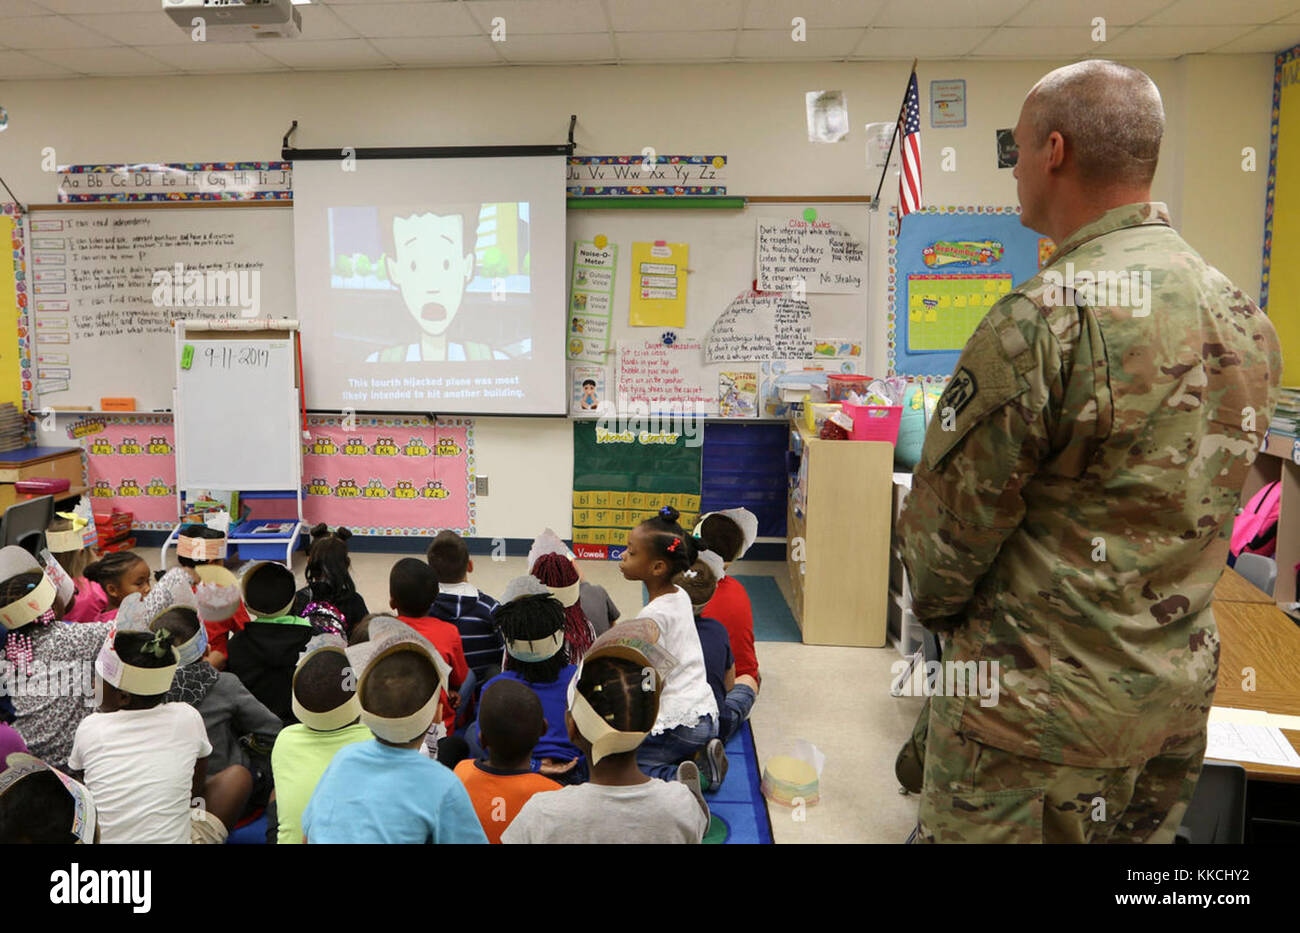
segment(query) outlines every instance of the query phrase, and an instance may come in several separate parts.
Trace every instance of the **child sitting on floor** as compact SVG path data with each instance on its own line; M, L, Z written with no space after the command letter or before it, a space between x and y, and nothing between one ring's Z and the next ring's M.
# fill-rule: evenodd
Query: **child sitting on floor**
M344 526L332 532L322 523L311 528L311 542L305 574L307 585L296 593L293 611L294 615L306 615L308 606L314 603L329 603L343 615L345 635L369 612L365 601L357 591L350 570L350 557L346 543L353 533Z
M488 757L485 762L468 758L455 765L455 773L465 786L489 843L499 843L502 831L509 825L524 804L535 794L559 789L561 785L533 771L531 760L534 747L547 728L541 704L534 692L521 683L502 677L483 692L479 716L480 742Z
M650 776L672 781L680 762L693 759L717 734L718 708L706 676L703 654L690 600L682 589L671 581L676 575L694 565L697 545L677 524L678 511L670 506L662 508L658 515L632 528L620 567L625 578L644 583L650 598L639 617L655 620L661 630L661 646L679 662L668 674L660 702L658 719L637 752L640 765Z
M19 546L0 548L0 625L7 630L4 654L9 674L8 693L12 696L15 716L14 725L32 754L58 770L65 769L77 726L93 709L94 678L92 665L112 626L108 623L69 624L55 620L56 587L32 555Z
M293 710L300 723L285 728L277 737L271 759L275 783L277 828L276 839L279 844L300 844L303 838L302 815L321 777L337 752L347 746L374 738L370 729L359 721L361 711L349 662L342 639L338 636L322 635L312 639L295 672L292 685Z
M570 735L592 762L589 783L531 797L502 835L503 844L556 843L699 843L708 827L708 811L699 792L698 769L690 760L680 764L675 783L649 778L638 765L637 749L658 719L662 680L647 655L628 644L602 643L604 636L592 646L570 688L566 724ZM616 635L622 626L613 626L606 635Z
M725 569L744 556L757 537L758 524L756 516L747 509L735 508L704 514L694 531L704 548L719 555L724 563L724 572L718 581L715 595L703 609L703 616L719 620L727 630L736 663L736 675L752 678L756 684L761 682L754 644L753 617L751 602L743 586L735 578L725 574Z
M539 697L547 724L545 734L540 737L533 751L533 765L544 775L566 784L586 781L586 764L563 724L567 688L577 668L569 663L565 643L565 617L563 608L544 585L529 575L511 580L494 616L506 643L505 671L485 685L485 689L503 680L512 680L527 686ZM471 748L478 728L470 728Z
M313 843L487 843L465 788L449 769L419 753L430 725L439 715L444 684L433 644L405 624L380 616L371 619L368 641L346 649L352 669L358 672L357 689L362 721L375 734L375 740L351 744L336 753L320 779L301 819L305 842Z
M716 590L717 582L723 572L722 558L712 551L702 550L695 564L674 578L674 582L687 593L696 614L696 624L705 660L707 678L718 705L720 715L718 735L695 758L703 773L707 787L716 788L725 778L728 766L724 745L748 718L756 698L758 686L753 677L737 674L727 631L718 621L705 617L702 612Z
M67 600L61 618L68 622L92 622L108 608L108 598L100 585L85 578L85 570L94 558L92 551L85 547L84 534L87 523L85 519L69 513L58 513L47 529L46 536L47 549L73 583L74 589L72 597Z
M92 796L84 785L25 753L15 753L0 758L0 844L91 844L99 842L96 807Z
M78 725L68 767L83 774L98 808L102 843L223 843L248 798L252 780L248 770L236 765L208 778L207 757L212 751L199 713L188 705L163 703L177 666L171 633L164 629L155 632L115 630L105 642L94 666L103 683L101 707ZM191 799L203 800L204 809L191 811Z
M390 572L390 606L397 614L399 620L412 628L431 643L451 668L448 695L444 697L444 714L442 721L447 736L454 732L456 714L455 709L459 702L459 691L469 673L460 634L454 624L426 615L439 593L439 586L431 566L414 558L405 558L398 561Z
M240 580L243 602L251 619L242 630L229 634L227 669L240 679L249 692L286 724L294 722L290 698L292 677L298 660L305 646L315 633L310 620L290 614L296 590L294 574L282 564L270 561L259 561L247 566Z
M83 572L85 579L100 586L106 595L106 607L92 620L100 622L111 621L116 617L117 610L123 600L132 593L148 594L153 582L153 575L149 566L141 557L130 551L117 551L87 565Z
M467 581L468 574L473 572L473 563L464 539L453 531L445 530L438 533L427 548L426 559L437 580L438 592L427 615L452 623L459 632L466 661L480 686L501 671L503 642L491 615L498 605L497 601Z

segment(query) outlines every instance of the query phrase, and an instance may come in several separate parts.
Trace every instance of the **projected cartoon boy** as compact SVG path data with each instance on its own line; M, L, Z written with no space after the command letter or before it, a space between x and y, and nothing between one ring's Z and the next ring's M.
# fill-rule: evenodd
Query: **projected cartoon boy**
M466 243L466 229L474 230L478 219L459 213L438 214L428 212L420 214L398 215L392 217L392 254L385 259L388 278L399 289L406 308L422 331L420 340L409 345L389 347L371 354L366 362L464 361L469 360L508 359L508 355L485 344L469 341L462 343L449 341L446 335L460 308L467 286L474 277L475 257L473 241Z

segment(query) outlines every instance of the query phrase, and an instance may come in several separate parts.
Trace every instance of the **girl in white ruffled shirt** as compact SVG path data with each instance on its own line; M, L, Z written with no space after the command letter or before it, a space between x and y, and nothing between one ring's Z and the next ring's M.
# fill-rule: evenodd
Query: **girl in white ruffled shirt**
M623 553L620 569L625 579L643 582L651 599L637 617L654 620L661 631L659 644L678 662L667 675L654 728L639 747L637 758L641 770L648 775L670 781L676 778L678 764L691 759L717 735L718 706L706 678L705 664L690 599L682 589L671 582L673 576L691 567L696 557L696 544L677 523L679 512L670 506L662 508L657 516L641 523L630 532L627 549Z

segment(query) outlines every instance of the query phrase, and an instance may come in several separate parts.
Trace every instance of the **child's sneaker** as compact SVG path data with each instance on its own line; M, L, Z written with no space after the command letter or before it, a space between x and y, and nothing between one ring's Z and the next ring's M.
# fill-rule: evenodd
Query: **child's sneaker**
M702 753L702 770L710 788L715 790L724 782L729 766L723 743L719 738L714 738L708 742Z
M677 771L677 780L689 789L706 815L709 816L709 809L702 792L700 782L700 771L693 761L684 761L679 764Z

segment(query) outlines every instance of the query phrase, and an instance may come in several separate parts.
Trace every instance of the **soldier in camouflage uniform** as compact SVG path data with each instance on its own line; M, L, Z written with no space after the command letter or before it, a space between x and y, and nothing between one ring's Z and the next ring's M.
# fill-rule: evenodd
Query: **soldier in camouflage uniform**
M929 429L898 528L917 615L930 629L947 633L944 660L948 674L997 661L997 703L985 704L950 676L931 701L918 838L937 842L1172 842L1199 775L1218 666L1218 635L1210 603L1227 556L1231 517L1276 403L1282 360L1275 331L1263 312L1174 232L1165 205L1148 201L1164 118L1157 90L1144 73L1110 62L1084 62L1052 72L1028 94L1016 132L1022 222L1059 243L1048 266L995 304L966 345Z

